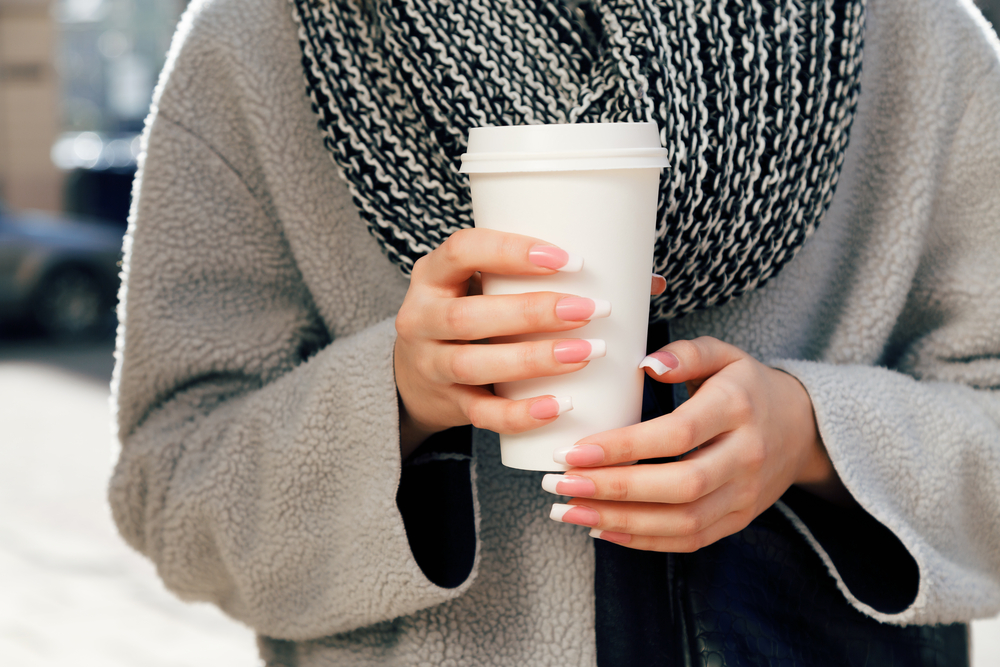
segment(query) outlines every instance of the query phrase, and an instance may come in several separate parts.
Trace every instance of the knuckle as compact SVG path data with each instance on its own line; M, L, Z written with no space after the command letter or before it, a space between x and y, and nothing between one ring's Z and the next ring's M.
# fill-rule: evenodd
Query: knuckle
M428 254L422 256L416 260L411 270L411 285L418 284L424 281L427 270L428 264L432 261L431 256L436 250Z
M429 379L434 382L438 382L440 374L430 355L422 354L417 354L412 357L412 364L419 376Z
M693 536L700 532L704 527L704 518L701 512L693 508L689 508L681 512L678 520L677 531L680 536L688 537Z
M606 485L606 489L607 499L615 501L622 501L631 498L630 484L627 475L613 475Z
M767 457L767 448L765 443L762 438L753 438L743 447L744 468L754 472L758 471L764 467Z
M537 344L530 343L516 344L514 358L510 361L518 370L534 377L540 365L540 357Z
M640 458L637 452L638 449L634 441L626 438L614 443L614 459L621 462L634 461Z
M419 316L416 309L408 307L405 302L398 312L395 321L395 328L398 336L405 339L411 339L415 337L418 329L418 322Z
M449 334L449 339L461 339L467 334L469 323L468 309L464 299L450 299L444 310L443 317L445 327Z
M488 418L488 412L485 408L483 401L473 400L466 405L464 412L471 425L479 429L488 429L490 425Z
M631 512L618 512L610 523L613 527L613 531L628 534L635 534L638 528L638 522L636 517Z
M521 315L524 323L528 331L539 331L547 321L547 315L539 300L529 293L521 297Z
M752 397L745 386L737 384L729 384L726 388L727 400L729 408L735 418L741 423L748 423L755 420L755 405Z
M474 230L470 228L464 228L454 232L441 244L440 248L444 250L445 257L448 259L455 259L460 257L467 253L470 245L473 241L474 234Z
M707 473L699 467L693 467L686 475L679 492L681 502L689 503L697 500L705 495L709 482Z
M740 492L736 494L734 501L734 506L743 510L754 507L755 506L763 490L763 485L755 479L744 486Z
M451 379L460 384L474 384L474 380L473 376L474 366L470 361L469 356L469 352L466 346L457 346L452 353L448 365L448 369Z

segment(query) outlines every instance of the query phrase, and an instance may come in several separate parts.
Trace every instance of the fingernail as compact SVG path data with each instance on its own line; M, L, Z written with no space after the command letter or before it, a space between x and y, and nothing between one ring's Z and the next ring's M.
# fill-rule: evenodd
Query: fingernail
M639 368L649 368L654 371L657 375L662 375L679 367L679 361L672 353L663 351L657 351L645 357L639 365Z
M529 251L529 261L540 267L565 272L579 272L583 266L583 260L580 256L570 253L554 246L544 245L535 245Z
M587 507L564 504L553 504L550 514L550 518L555 521L585 526L596 526L600 521L600 516L597 511Z
M609 531L605 531L595 528L593 528L589 533L592 538L605 540L620 544L626 544L630 542L633 537L629 534L620 533Z
M654 273L651 279L651 294L660 294L665 290L666 286L666 280L664 276Z
M599 465L604 461L605 455L603 448L599 445L587 444L565 447L554 451L553 458L555 462L567 465L576 466L582 466Z
M609 316L611 312L611 303L605 300L576 297L567 297L558 301L555 308L556 316L565 321L581 321L602 318Z
M560 415L573 409L573 406L571 397L546 397L536 401L529 406L529 415L534 418L539 420L550 419Z
M568 496L583 497L591 497L596 495L596 486L593 481L584 477L572 475L546 474L543 478L541 484L543 490L553 494Z
M601 339L569 339L561 341L554 346L553 351L556 360L562 363L573 363L587 361L606 356L607 348L605 341Z

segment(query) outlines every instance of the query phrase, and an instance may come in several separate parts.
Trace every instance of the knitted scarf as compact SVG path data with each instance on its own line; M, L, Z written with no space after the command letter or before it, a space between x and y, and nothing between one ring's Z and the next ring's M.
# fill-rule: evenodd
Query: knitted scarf
M345 178L363 218L389 258L407 275L416 259L433 250L454 231L473 225L468 182L459 170L470 127L519 124L651 121L657 124L672 166L661 174L654 270L667 278L667 291L651 303L652 321L668 319L721 303L766 284L796 253L818 225L831 200L840 173L859 90L865 0L290 0L299 31L307 87L324 141Z

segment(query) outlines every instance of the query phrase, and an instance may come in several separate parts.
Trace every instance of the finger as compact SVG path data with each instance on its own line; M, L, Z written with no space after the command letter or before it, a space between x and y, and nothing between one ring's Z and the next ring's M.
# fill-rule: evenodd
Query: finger
M573 409L572 400L568 397L543 396L515 401L499 397L483 387L465 387L459 399L460 406L472 425L478 428L495 432L512 434L527 431L552 422L560 415Z
M727 366L748 356L741 349L710 337L701 337L696 339L675 341L644 358L639 367L646 369L649 376L661 382L677 383L706 378L717 373Z
M533 292L524 294L477 296L453 299L448 298L430 299L424 304L418 320L414 322L413 335L436 340L476 340L527 333L564 331L578 328L590 320L605 317L611 313L611 305L606 301L550 292Z
M681 456L739 426L741 415L732 411L726 401L717 399L719 392L714 390L698 393L671 413L645 422L589 436L575 444L555 451L553 457L555 461L566 465L583 467L608 466L632 461Z
M412 276L413 283L451 290L467 281L478 271L507 275L549 275L557 271L578 271L582 266L582 259L536 238L484 229L469 228L455 232L434 251L422 258L414 265Z
M650 296L660 296L666 289L666 280L663 276L653 273L651 280Z
M439 369L432 379L439 383L455 383L467 385L483 385L565 374L582 369L592 360L606 356L606 343L600 339L561 339L499 344L473 345L439 345L431 353L441 356L430 367Z
M574 498L567 504L554 504L549 516L555 520L623 534L666 537L688 537L701 533L736 509L733 505L733 485L727 485L695 503L676 505L653 503L626 503Z
M722 518L700 533L688 536L657 536L635 535L597 529L592 529L590 535L596 539L602 539L637 550L671 553L691 553L716 542L745 528L753 518L747 512L733 512Z
M616 466L597 468L574 468L561 475L552 473L543 478L542 485L547 491L564 495L620 502L686 504L695 502L719 489L739 474L743 461L738 447L731 444L731 433L680 460L668 463L631 466Z

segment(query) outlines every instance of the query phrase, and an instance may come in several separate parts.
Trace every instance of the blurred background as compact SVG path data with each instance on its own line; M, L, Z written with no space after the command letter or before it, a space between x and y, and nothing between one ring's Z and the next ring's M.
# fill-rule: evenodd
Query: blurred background
M183 604L162 588L152 565L122 544L115 531L103 496L115 453L110 432L109 397L119 262L143 122L175 25L188 0L0 0L0 592L0 665L7 667L159 667L258 666L252 633L209 606ZM977 667L1000 667L1000 620L973 624L973 664ZM1000 0L977 0L988 21L1000 20Z

